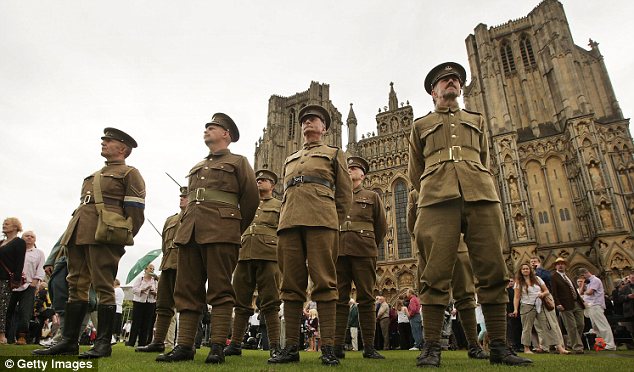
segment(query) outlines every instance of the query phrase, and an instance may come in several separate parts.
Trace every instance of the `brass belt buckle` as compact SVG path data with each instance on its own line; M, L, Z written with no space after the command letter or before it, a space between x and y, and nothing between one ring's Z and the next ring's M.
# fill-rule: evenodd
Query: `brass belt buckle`
M461 146L451 146L449 149L449 151L450 159L456 162L462 161Z
M197 188L196 191L195 197L195 201L204 201L204 195L200 195L205 192L205 188Z
M87 204L89 203L91 199L91 195L89 194L88 194L84 196L82 204L86 205Z
M294 185L305 182L304 181L304 177L303 175L301 176L294 176L293 179L293 185Z

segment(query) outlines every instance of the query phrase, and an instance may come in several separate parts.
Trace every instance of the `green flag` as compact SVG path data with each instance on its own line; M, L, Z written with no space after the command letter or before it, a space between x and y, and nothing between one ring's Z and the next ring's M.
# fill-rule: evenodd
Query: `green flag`
M140 273L155 259L162 253L161 249L157 249L147 253L146 255L139 259L135 265L131 269L127 277L126 285L128 284Z

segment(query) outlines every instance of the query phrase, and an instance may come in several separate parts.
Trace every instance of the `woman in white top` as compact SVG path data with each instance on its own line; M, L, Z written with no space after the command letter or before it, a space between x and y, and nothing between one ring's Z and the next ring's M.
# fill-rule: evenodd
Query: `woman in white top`
M521 338L525 353L532 353L530 349L532 328L534 326L543 343L548 346L556 346L557 350L560 354L570 354L559 341L557 335L556 330L550 322L542 305L542 299L549 295L549 291L542 279L536 276L531 266L525 263L521 265L519 270L515 277L514 296L514 317L521 316L522 328L522 336Z
M144 275L136 280L133 285L133 316L130 337L126 345L129 346L134 346L138 335L138 346L145 346L152 340L152 325L153 325L157 291L157 286L158 282L154 273L154 265L150 264L145 268Z
M397 303L398 315L398 324L399 338L400 350L407 350L412 347L411 332L411 328L408 315L408 309L400 299Z

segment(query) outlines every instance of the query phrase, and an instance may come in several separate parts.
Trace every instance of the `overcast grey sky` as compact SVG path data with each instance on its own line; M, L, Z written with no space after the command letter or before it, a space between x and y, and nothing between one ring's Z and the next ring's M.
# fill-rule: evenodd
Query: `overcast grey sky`
M81 181L104 164L100 154L100 137L105 126L114 126L131 134L139 143L127 163L139 168L147 184L146 215L160 230L166 217L178 211L178 189L163 173L168 172L184 185L188 169L208 152L202 139L204 124L216 112L225 112L237 122L242 138L230 150L245 155L253 163L254 145L266 124L269 95L288 96L307 89L311 80L330 84L330 98L346 119L351 101L359 120L359 134L376 130L375 115L388 101L389 83L393 80L400 102L410 101L417 117L429 112L430 100L421 85L427 71L437 64L451 59L468 67L464 40L480 22L492 27L525 16L538 4L539 0L439 1L364 0L344 1L64 1L0 0L0 217L16 216L38 235L38 246L47 253L66 227L71 213L79 203ZM587 49L588 38L598 41L625 117L630 117L634 106L634 96L628 88L634 63L633 1L562 0L576 44ZM159 236L147 222L121 261L118 277L124 281L131 266L146 252L160 247Z

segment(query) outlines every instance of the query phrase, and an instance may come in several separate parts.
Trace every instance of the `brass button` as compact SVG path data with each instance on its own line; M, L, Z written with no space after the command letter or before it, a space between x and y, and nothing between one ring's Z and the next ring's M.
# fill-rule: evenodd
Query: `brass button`
M452 122L451 127L455 127L455 124L453 123Z
M206 166L202 169L208 170L206 169L208 169L210 168Z
M198 200L196 203L197 205L201 203L199 202Z
M257 213L254 217L258 217ZM232 215L233 217L233 214Z
M455 113L450 113L450 117L451 115L453 118L454 114Z
M458 137L454 134L451 135L452 138L455 138ZM204 177L203 176L203 178L204 178Z
M201 179L205 179L204 175L203 177L202 175Z

